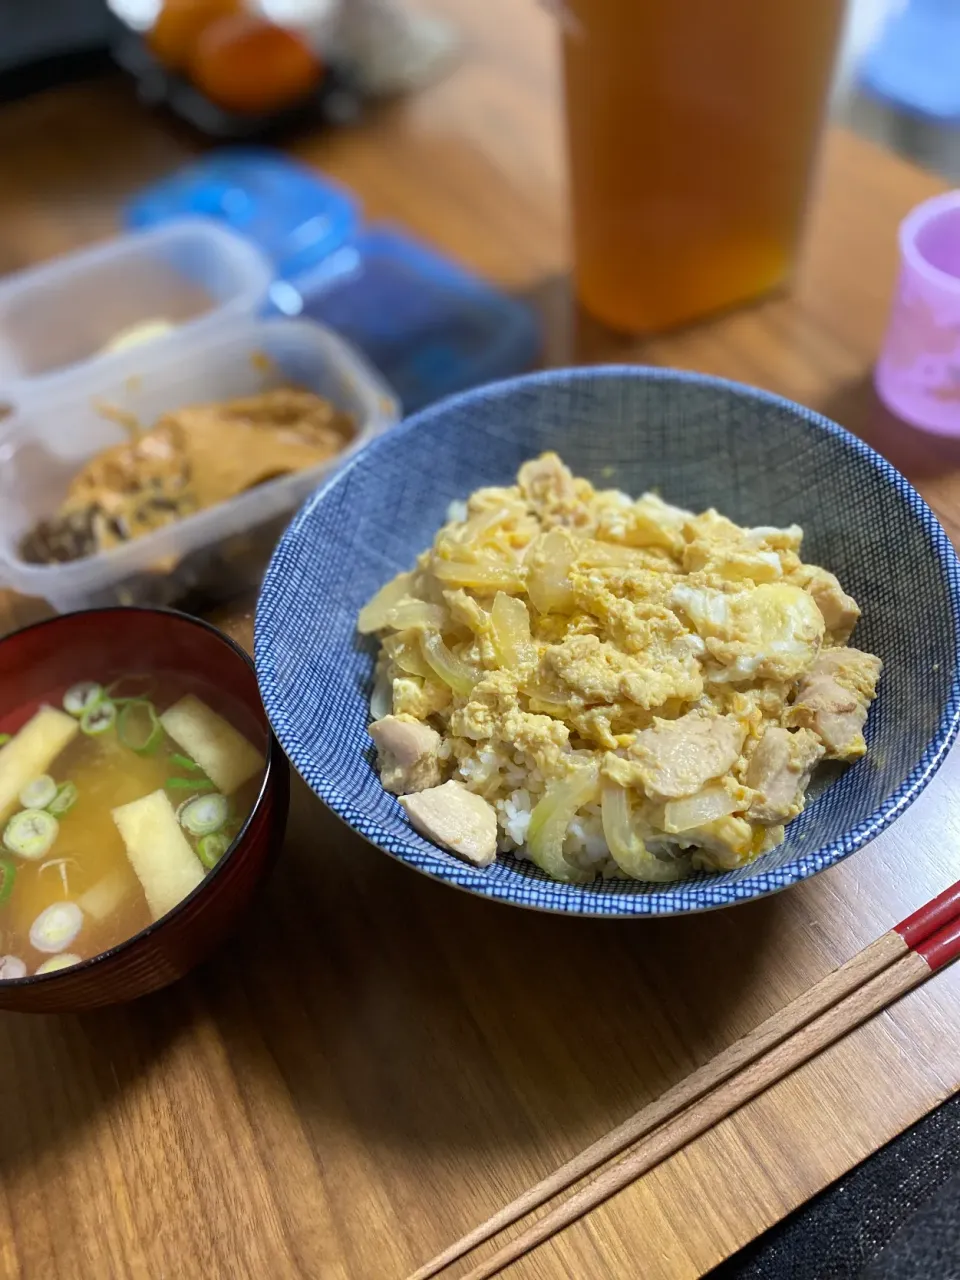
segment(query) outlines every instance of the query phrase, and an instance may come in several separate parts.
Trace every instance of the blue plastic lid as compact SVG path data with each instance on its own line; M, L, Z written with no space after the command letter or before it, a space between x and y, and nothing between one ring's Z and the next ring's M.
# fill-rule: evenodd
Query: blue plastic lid
M539 325L529 307L482 282L479 278L394 227L374 224L362 231L323 262L294 280L275 283L270 295L274 307L286 315L301 315L323 322L363 351L395 391L408 414L446 395L528 370L536 362L540 344Z
M278 275L287 279L309 270L349 240L360 223L359 203L342 188L278 152L263 148L228 148L214 152L144 190L125 208L126 225L139 229L191 214L218 219L255 241L271 259Z
M310 169L268 149L232 148L217 151L143 191L126 207L127 224L138 229L191 214L215 218L255 241L272 260L277 274L270 289L270 307L279 314L311 317L328 325L366 354L397 394L408 413L443 396L529 369L537 359L540 341L539 325L530 309L394 227L374 225L361 230L360 204L348 193Z
M860 70L860 83L865 90L905 111L945 123L956 123L960 118L960 11L955 0L912 0L891 14L878 39L866 55Z

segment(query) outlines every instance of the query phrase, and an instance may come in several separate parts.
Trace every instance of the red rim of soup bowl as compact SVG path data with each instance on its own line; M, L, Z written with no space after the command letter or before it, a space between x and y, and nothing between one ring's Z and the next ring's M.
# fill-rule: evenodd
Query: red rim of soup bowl
M214 690L226 690L233 700L241 703L263 729L266 764L258 796L236 839L201 884L167 914L114 947L75 966L50 973L0 981L0 1009L43 1012L76 1011L132 1000L178 980L211 952L231 931L280 851L285 829L289 798L289 766L262 708L253 661L232 639L207 622L171 609L115 606L58 615L0 638L0 692L15 686L18 706L44 702L51 690L87 677L97 666L159 666L203 679ZM0 719L12 712L0 700ZM147 656L153 648L159 657L155 663Z

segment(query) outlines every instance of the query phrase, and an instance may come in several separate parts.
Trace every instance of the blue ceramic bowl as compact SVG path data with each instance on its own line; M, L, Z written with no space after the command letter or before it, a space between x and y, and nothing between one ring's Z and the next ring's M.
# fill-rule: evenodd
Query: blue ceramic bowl
M727 905L780 890L845 858L877 835L909 806L942 763L960 720L960 566L948 539L929 508L904 478L872 450L823 416L770 394L705 376L630 366L551 371L489 386L448 400L405 422L351 459L299 512L277 548L264 583L256 618L256 660L263 700L276 735L307 783L350 826L381 849L424 873L477 894L514 904L569 914L619 916L681 913ZM356 613L380 585L411 564L444 521L448 504L480 486L510 484L521 462L550 447L574 469L602 487L617 487L634 494L656 487L668 501L698 510L713 505L740 524L803 525L805 559L831 568L864 609L853 643L884 658L884 676L866 728L870 754L837 777L789 827L785 844L749 865L725 874L703 874L668 887L616 880L584 886L552 882L530 863L501 856L491 868L479 870L438 849L412 831L396 799L380 787L366 730L375 647L355 635Z

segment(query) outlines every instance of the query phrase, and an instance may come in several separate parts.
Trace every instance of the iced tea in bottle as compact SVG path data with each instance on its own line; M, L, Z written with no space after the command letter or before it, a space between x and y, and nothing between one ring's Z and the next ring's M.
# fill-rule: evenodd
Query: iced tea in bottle
M562 21L576 281L579 299L592 314L616 328L639 333L666 329L751 298L781 284L789 274L829 87L845 0L566 0Z

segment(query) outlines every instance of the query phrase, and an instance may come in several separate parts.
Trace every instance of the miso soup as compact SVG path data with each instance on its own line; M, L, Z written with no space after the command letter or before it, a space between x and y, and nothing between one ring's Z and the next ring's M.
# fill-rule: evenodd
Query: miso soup
M105 674L53 693L44 704L24 708L0 721L0 755L0 981L68 967L115 947L170 911L202 882L227 851L254 807L265 774L265 732L244 706L202 681L174 673L134 676Z

